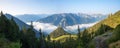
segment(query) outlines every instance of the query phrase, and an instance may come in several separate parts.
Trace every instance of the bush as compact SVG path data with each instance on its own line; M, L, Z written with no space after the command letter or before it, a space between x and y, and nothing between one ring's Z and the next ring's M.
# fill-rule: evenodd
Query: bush
M9 48L20 48L20 46L21 46L19 42L12 42L14 43L10 43Z
M120 25L119 25L113 30L113 34L111 38L109 39L108 39L107 43L109 44L117 41L120 40Z
M89 48L95 48L95 45L93 41L89 43Z

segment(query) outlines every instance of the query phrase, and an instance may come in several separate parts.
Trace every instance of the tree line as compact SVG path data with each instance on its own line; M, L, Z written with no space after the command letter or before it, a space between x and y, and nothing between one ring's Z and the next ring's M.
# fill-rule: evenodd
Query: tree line
M90 43L95 36L103 34L105 32L107 32L105 31L112 28L107 27L103 27L106 25L102 25L100 30L97 31L97 33L88 33L88 30L85 29L84 31L81 31L78 25L78 29L77 37L76 41L75 39L71 37L71 34L69 34L69 38L67 38L66 37L65 42L56 41L52 40L51 39L50 35L45 36L41 30L40 28L39 32L39 36L40 34L39 38L36 38L34 29L33 28L32 21L30 27L28 28L24 27L20 30L16 22L15 23L13 16L11 19L7 19L5 15L1 12L0 15L0 48L94 48L90 46Z

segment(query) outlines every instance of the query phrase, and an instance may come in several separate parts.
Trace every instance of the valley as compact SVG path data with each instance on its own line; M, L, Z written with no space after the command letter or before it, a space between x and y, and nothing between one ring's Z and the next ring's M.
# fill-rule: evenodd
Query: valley
M120 0L0 0L0 48L120 48Z
M11 46L17 46L17 47L28 47L29 46L30 47L30 46L33 46L33 47L37 48L37 43L41 45L39 46L38 47L43 48L45 47L45 48L48 48L48 47L52 48L55 47L56 48L57 47L57 48L66 47L66 48L72 47L72 48L77 48L78 47L78 48L81 48L82 47L82 48L101 48L102 47L102 48L115 47L119 48L119 45L116 45L116 44L119 44L119 29L120 29L119 24L120 24L120 21L119 18L120 18L120 11L117 12L115 14L110 15L108 17L104 19L103 20L101 19L102 20L94 24L92 26L90 26L88 28L85 28L83 30L81 29L82 27L79 25L76 24L76 31L77 33L74 34L74 33L71 33L71 32L66 31L67 26L66 27L63 27L62 25L58 25L58 26L56 26L53 24L53 25L51 24L50 26L49 24L47 24L47 27L44 28L44 29L47 29L48 26L51 27L55 26L54 30L50 32L49 34L42 31L43 28L40 28L39 30L34 29L34 22L29 23L29 25L26 24L27 24L18 19L16 17L14 17L12 15L6 14L5 15L1 12L1 16L0 17L1 20L0 21L2 22L0 24L1 25L1 28L2 30L0 30L1 33L0 34L3 34L3 35L1 35L1 40L0 41L4 43L8 42L4 40L4 42L2 41L2 39L7 39L7 40L10 40L9 42L12 42L8 44L11 44ZM4 28L5 25L1 24L4 23L5 24L5 23L11 23L11 25L8 26L11 26L10 28ZM3 44L2 46L8 46L9 47L7 44ZM11 36L11 37L8 37L6 34L12 34L8 36ZM26 40L29 40L30 39L31 41L28 42L26 42ZM34 44L30 44L30 43L32 43L31 41L35 41L35 42L33 42ZM16 34L13 34L12 32L16 33L14 31L17 31ZM16 24L16 29L14 25L12 25L12 24ZM6 32L7 30L8 32L11 31L10 33L8 33ZM69 46L68 44L71 44L72 46ZM26 43L28 44L28 46L26 46ZM13 29L10 29L13 26ZM39 21L38 24L35 25L39 25ZM73 26L70 26L74 28ZM50 29L48 31L53 29ZM17 36L19 34L20 36ZM22 46L19 45L22 44ZM16 36L17 38L14 37ZM12 23L11 21L13 21ZM70 28L68 28L69 30ZM6 29L6 31L4 29ZM5 37L3 37L5 35ZM20 42L18 40L20 40ZM12 43L14 43L13 45ZM15 43L16 45L14 45ZM29 46L29 44L31 45ZM36 44L36 46L34 46ZM86 46L85 44L87 44ZM6 22L3 22L6 21ZM90 24L87 24L90 25ZM48 18L46 17L46 18ZM19 25L17 26L17 25ZM36 26L36 27L38 27ZM13 35L15 35L13 36ZM31 39L31 38L33 38ZM36 40L36 39L38 39ZM117 42L118 41L118 43ZM49 17L49 16L48 16ZM7 25L7 24L6 24ZM51 25L52 25L52 26ZM86 25L85 25L86 26ZM25 41L25 42L24 41ZM25 42L26 42L26 43ZM85 46L84 46L85 45Z

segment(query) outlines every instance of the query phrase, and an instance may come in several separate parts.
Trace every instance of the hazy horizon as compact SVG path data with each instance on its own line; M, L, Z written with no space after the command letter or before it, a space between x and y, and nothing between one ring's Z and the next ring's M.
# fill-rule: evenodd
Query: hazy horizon
M13 15L26 14L51 14L66 13L82 13L95 14L93 13L97 14L95 13L102 14L106 14L113 13L117 12L120 8L119 4L120 0L0 0L0 8L1 6L0 11L1 9L4 13L8 13Z

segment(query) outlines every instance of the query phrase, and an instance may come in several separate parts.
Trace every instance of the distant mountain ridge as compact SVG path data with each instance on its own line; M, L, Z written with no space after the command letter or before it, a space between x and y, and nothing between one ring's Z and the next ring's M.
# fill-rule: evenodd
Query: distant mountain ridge
M47 14L25 14L21 15L18 15L14 16L21 20L25 22L29 22L38 20L39 19L43 18L47 16Z
M84 24L91 23L102 20L107 17L106 15L98 14L94 15L82 14L66 13L63 13L59 14L55 14L48 16L48 17L37 20L39 22L44 23L48 23L52 24L56 26L60 26L59 25L63 27L70 26L78 24Z

